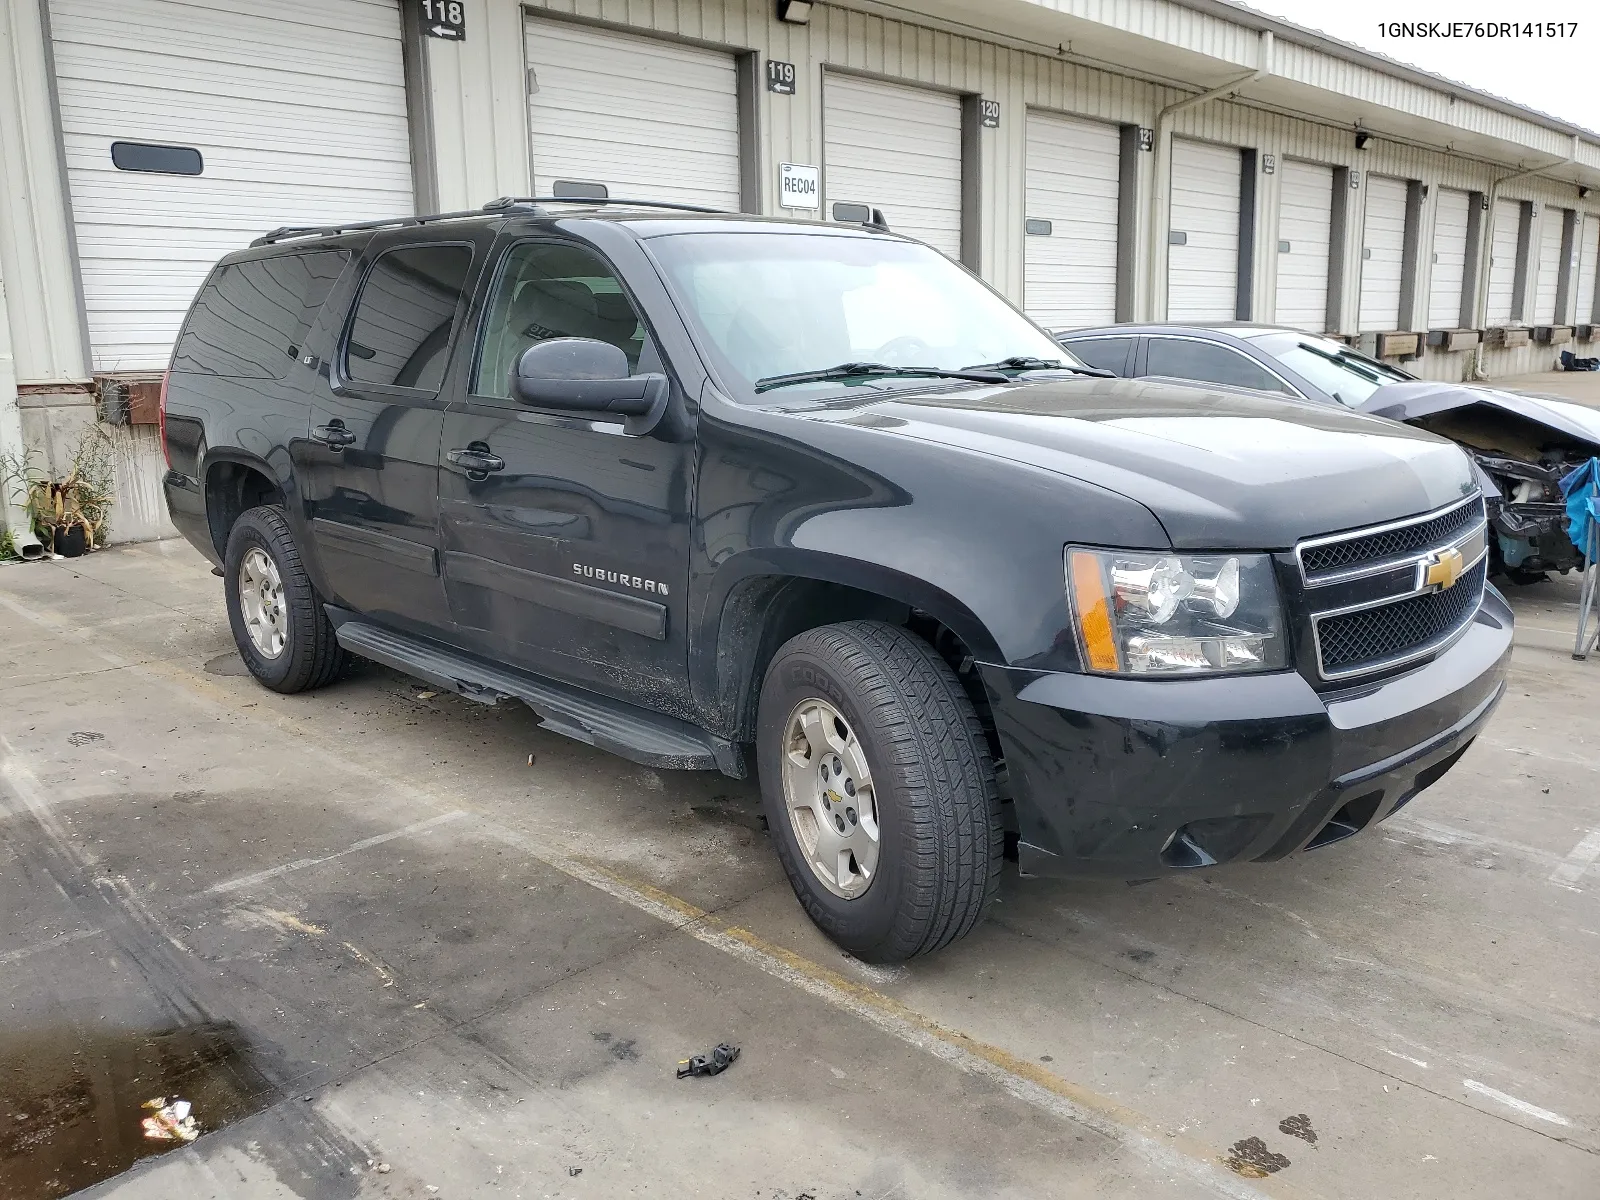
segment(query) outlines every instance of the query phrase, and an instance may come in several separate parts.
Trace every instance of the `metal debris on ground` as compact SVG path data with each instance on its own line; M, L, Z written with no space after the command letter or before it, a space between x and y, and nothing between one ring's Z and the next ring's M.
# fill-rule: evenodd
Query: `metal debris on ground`
M199 1136L200 1131L191 1112L191 1103L180 1098L157 1097L145 1102L142 1107L153 1114L144 1118L141 1123L145 1138L150 1140L192 1142Z
M692 1076L714 1076L726 1070L740 1055L740 1048L726 1043L720 1043L708 1054L694 1056L678 1063L676 1077L680 1079Z
M568 1170L569 1177L575 1177L582 1174L584 1168L580 1167L569 1167Z
M415 698L420 701L424 701L432 699L438 695L438 691L429 690L425 690L417 693Z

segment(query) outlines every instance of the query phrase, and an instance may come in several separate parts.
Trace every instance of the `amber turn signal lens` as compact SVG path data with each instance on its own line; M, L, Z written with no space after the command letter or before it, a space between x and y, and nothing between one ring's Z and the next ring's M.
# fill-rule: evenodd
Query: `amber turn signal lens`
M1096 555L1080 551L1070 551L1069 562L1073 603L1080 636L1089 667L1095 671L1112 672L1119 670L1119 656L1113 629L1109 597L1105 584L1101 563Z

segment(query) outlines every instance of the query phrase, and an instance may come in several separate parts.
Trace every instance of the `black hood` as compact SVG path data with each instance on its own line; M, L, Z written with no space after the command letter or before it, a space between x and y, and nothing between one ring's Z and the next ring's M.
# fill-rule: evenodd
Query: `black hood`
M1196 385L1144 380L1075 378L1067 380L915 393L808 415L1028 464L1097 485L1138 501L1158 517L1176 549L1286 549L1305 537L1386 521L1438 508L1475 492L1469 460L1453 443L1402 424L1324 406Z

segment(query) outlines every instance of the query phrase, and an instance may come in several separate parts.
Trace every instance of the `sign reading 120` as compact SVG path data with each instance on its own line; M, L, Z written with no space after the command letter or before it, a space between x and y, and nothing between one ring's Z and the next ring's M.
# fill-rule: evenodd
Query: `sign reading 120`
M424 19L424 33L428 36L450 40L465 41L465 31L464 5L461 0L421 0Z

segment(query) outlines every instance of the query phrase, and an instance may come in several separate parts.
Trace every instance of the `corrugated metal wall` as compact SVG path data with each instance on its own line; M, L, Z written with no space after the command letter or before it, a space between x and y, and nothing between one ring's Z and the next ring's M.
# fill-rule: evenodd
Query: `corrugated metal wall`
M982 131L979 261L982 274L1009 297L1022 300L1026 111L1035 108L1149 128L1161 107L1193 94L1072 61L831 4L815 7L809 26L779 23L771 0L557 0L528 9L653 32L795 64L799 87L794 97L760 93L757 104L763 209L777 214L776 179L779 162L823 163L821 71L830 67L976 94L1001 104L1001 127ZM442 204L447 208L470 205L529 187L520 56L522 8L515 0L469 0L469 22L477 22L466 45L430 42ZM1237 102L1220 101L1183 112L1171 124L1175 136L1255 149L1278 162L1290 157L1352 169L1356 180L1348 216L1351 231L1362 229L1367 174L1427 183L1419 230L1428 244L1439 186L1481 192L1513 168L1375 138L1359 151L1350 130ZM1162 3L1131 5L1105 0L1061 0L1050 7L1247 66L1259 61L1259 36L1239 25ZM1280 41L1271 60L1275 74L1411 111L1449 101L1420 85ZM1132 268L1135 313L1159 315L1165 310L1165 230L1142 230ZM1570 149L1570 139L1520 118L1471 105L1474 131L1546 147L1553 156ZM1354 330L1360 276L1360 237L1345 239L1340 329ZM1263 251L1254 256L1254 311L1261 320L1273 318L1277 256ZM1277 173L1259 179L1256 220L1258 246L1269 248L1278 217ZM1571 200L1569 187L1534 178L1512 182L1501 193L1515 199ZM1154 154L1138 155L1134 212L1148 212ZM1414 295L1428 295L1431 255L1419 255ZM1147 295L1151 254L1157 256L1155 295Z

